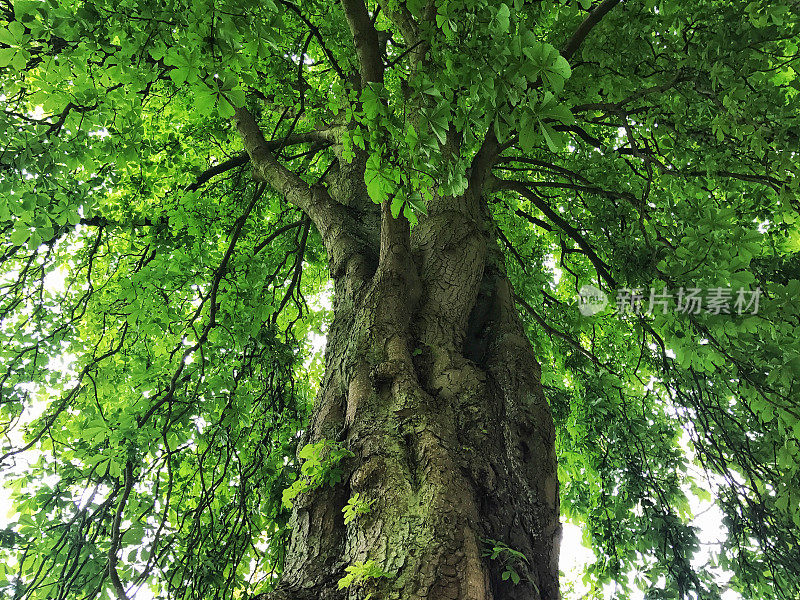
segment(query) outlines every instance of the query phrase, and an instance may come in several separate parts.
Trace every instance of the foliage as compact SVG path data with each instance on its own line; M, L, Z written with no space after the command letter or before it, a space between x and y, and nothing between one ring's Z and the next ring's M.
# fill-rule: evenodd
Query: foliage
M431 197L463 192L477 151L492 133L500 149L484 191L520 309L542 365L543 383L556 420L563 516L581 526L597 560L586 568L593 594L613 581L620 599L643 593L715 599L724 585L748 598L796 598L800 584L800 228L797 155L800 136L797 3L786 0L458 1L389 0L370 13L381 40L384 81L359 86L353 40L339 1L18 0L0 5L0 466L14 509L0 531L0 597L19 599L121 597L143 586L159 598L222 598L268 590L282 569L291 500L309 486L335 482L345 450L336 446L298 450L323 364L309 343L330 321L328 260L319 234L306 215L270 186L254 182L231 116L245 105L265 131L276 161L315 186L340 183L363 157L363 182L373 202L390 201L394 214L422 220ZM758 314L661 312L579 314L575 295L589 283L612 295L620 289L759 288L764 292ZM719 517L719 539L699 538L698 505ZM421 42L412 44L395 16L406 8ZM610 6L587 36L571 45L582 24Z
M497 540L489 539L483 540L488 546L484 551L483 555L488 557L492 560L499 560L502 565L501 579L505 581L510 579L515 585L519 583L521 578L514 565L522 563L529 563L527 557L522 553Z
M375 503L377 499L368 500L362 499L360 493L356 491L348 500L347 504L343 507L342 511L344 515L344 521L346 525L350 523L360 516L369 513L371 506Z
M355 455L339 443L328 440L320 440L322 441L305 445L298 453L298 458L304 461L300 470L300 477L282 492L282 501L285 507L291 509L295 497L323 485L335 485L341 481L343 472L338 464L344 459Z
M354 586L362 586L366 584L371 580L387 577L392 577L392 575L384 571L372 560L364 562L357 562L344 568L347 574L338 581L338 588L342 589Z

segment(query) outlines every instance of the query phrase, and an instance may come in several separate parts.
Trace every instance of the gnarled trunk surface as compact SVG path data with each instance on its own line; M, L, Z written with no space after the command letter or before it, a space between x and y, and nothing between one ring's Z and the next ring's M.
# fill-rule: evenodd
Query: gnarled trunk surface
M540 384L540 369L513 304L513 295L494 236L494 227L478 195L429 203L429 213L411 232L383 206L379 242L356 230L323 236L328 241L335 284L334 317L328 339L325 376L307 433L308 441L337 440L356 455L345 461L345 481L335 486L321 486L295 499L290 547L282 581L269 600L397 599L464 600L554 600L558 598L559 503L552 418ZM337 584L348 565L371 562L390 575L340 589ZM342 509L353 494L372 502L369 512L345 525ZM525 561L504 550L494 559L486 554L499 541L525 556ZM362 240L343 253L332 247L337 239ZM368 217L355 220L363 229Z

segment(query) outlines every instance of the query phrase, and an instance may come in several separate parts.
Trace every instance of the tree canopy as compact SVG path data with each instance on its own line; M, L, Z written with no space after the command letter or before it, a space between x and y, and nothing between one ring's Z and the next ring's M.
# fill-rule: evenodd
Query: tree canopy
M198 0L19 0L0 4L0 429L0 468L14 506L0 534L0 599L129 598L142 586L158 598L242 598L271 590L284 565L293 484L316 476L336 485L336 463L302 450L304 430L324 368L318 341L330 322L331 274L341 266L323 231L329 210L357 220L355 209L326 203L321 195L328 186L365 185L371 200L417 227L433 198L458 198L478 175L524 324L542 367L542 383L556 423L562 516L581 525L597 560L587 567L591 599L614 581L618 598L717 598L727 587L747 598L800 598L800 207L798 199L800 4L786 0L514 0L300 1ZM700 549L690 498L712 503L722 512L719 543ZM612 299L596 314L581 314L577 292L590 284ZM678 310L678 291L704 290L702 310ZM619 290L641 290L643 311L615 305ZM737 290L761 293L757 309L736 310ZM729 290L726 305L708 311L708 290ZM648 305L650 290L674 294L667 307ZM377 221L364 220L365 236L377 235Z

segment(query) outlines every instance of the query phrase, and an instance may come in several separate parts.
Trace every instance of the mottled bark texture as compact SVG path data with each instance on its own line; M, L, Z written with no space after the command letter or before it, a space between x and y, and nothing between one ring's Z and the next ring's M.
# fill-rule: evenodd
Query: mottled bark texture
M346 481L333 487L318 488L300 496L295 503L289 557L278 589L265 597L269 600L557 600L560 529L554 424L540 382L540 369L516 309L484 194L497 185L490 171L500 149L491 128L470 164L466 193L457 197L434 197L416 228L391 217L388 202L378 209L370 200L363 184L365 154L344 161L336 143L336 127L309 134L332 143L339 159L322 182L310 185L277 161L249 111L237 107L235 119L256 178L266 182L310 217L323 238L335 287L334 319L329 333L324 381L307 432L307 441L337 440L355 454L346 465ZM378 34L364 0L341 0L359 65L354 87L381 83L385 75ZM380 7L408 45L409 77L436 68L429 43L405 5L378 1ZM561 54L570 59L597 22L620 1L603 0L572 35ZM390 575L340 590L337 584L348 566L371 561ZM354 493L372 504L369 512L345 525L342 508ZM461 137L453 127L439 148L444 158L461 155ZM516 562L503 553L493 559L486 552L498 541L526 557ZM502 577L510 565L520 581ZM404 110L413 124L415 108L408 105ZM433 19L434 3L424 17Z
M429 204L429 213L414 229L369 202L357 169L329 182L327 191L307 193L312 219L324 201L337 204L323 213L347 212L347 220L316 224L326 240L335 287L334 314L326 354L326 372L305 441L338 440L356 455L345 463L345 482L304 493L295 502L288 559L279 589L264 597L273 600L383 599L478 600L554 600L558 598L559 505L552 418L540 384L540 369L516 311L492 224L480 193L469 191L460 198L439 198ZM337 584L348 564L371 561L392 575L340 590ZM492 543L495 539L524 554L527 560L510 563L522 579L517 583L502 579L505 555L492 560L485 553ZM370 511L345 526L342 508L354 493L373 503Z
M554 426L540 383L540 370L516 310L484 195L498 147L491 131L472 161L467 191L459 197L434 197L428 204L428 212L411 231L405 218L393 219L387 202L379 208L371 202L364 185L365 152L351 161L339 159L324 181L311 185L283 166L275 157L251 113L237 107L235 121L257 178L267 183L310 217L324 241L335 286L334 313L326 354L326 372L305 441L336 440L353 452L342 484L314 489L295 500L289 554L280 587L268 600L391 600L556 600L558 596L559 511ZM353 37L362 85L383 80L383 65L373 24L362 0L341 1ZM340 590L337 584L347 566L371 561L390 575ZM353 493L372 503L370 511L346 525L341 510ZM486 557L494 539L525 555L527 561L506 562L508 556ZM415 35L410 19L391 13L412 41ZM458 152L458 136L452 135L440 150L447 156ZM502 579L506 566L512 566L521 580ZM426 55L421 51L413 68L423 68Z

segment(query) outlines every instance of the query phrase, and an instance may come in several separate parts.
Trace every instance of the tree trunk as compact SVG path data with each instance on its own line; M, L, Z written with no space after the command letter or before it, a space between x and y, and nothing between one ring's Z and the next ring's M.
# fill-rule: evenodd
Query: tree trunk
M557 600L558 590L559 511L553 423L540 383L540 369L515 308L513 295L486 211L450 199L439 208L431 202L430 213L409 233L407 223L392 219L385 205L381 217L379 253L353 253L334 268L334 319L329 332L325 375L306 436L309 443L325 439L339 441L355 455L344 462L345 476L343 483L318 487L296 498L287 563L278 589L265 597L271 600L393 599L404 600ZM389 575L338 588L347 566L371 562ZM345 525L342 509L355 492L372 504L368 512ZM490 553L499 542L506 545L493 559Z

